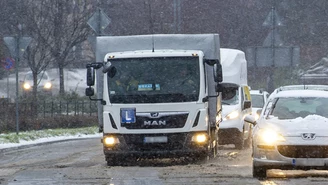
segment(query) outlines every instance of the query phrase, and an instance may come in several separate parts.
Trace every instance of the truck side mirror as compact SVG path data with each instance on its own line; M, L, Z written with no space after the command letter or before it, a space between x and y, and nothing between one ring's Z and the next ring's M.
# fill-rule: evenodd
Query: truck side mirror
M117 71L115 66L111 65L111 62L107 62L104 67L103 69L103 73L107 73L107 74L109 78L113 78L116 74Z
M216 87L216 92L223 92L224 88L221 84L217 84Z
M214 81L217 82L221 82L223 81L222 70L222 65L219 63L218 63L214 65Z
M90 96L89 97L94 95L94 88L92 87L88 87L87 89L86 87L85 94L86 96Z
M95 85L95 69L92 67L87 67L87 80L86 78L87 82L87 86L91 86Z

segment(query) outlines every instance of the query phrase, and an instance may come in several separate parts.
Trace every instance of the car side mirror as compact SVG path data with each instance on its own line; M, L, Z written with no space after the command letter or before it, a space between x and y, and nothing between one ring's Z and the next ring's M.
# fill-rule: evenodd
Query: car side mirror
M247 100L245 101L244 102L244 109L251 108L251 101Z
M255 126L257 124L256 119L253 115L246 115L244 119L244 121L248 122Z

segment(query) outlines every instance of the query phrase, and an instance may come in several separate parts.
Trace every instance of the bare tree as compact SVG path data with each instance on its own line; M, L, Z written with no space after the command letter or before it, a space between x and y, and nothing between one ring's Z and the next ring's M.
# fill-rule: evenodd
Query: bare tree
M48 14L43 17L44 24L40 24L39 26L43 26L44 32L40 32L40 36L37 38L44 42L44 46L49 49L50 53L55 65L59 68L60 88L60 94L63 95L65 91L64 88L64 67L68 65L68 61L67 58L72 51L73 47L85 41L90 33L90 28L87 24L89 17L93 11L91 4L91 0L70 1L58 0L39 0L38 2L34 1L32 2L36 3L40 3L44 4L43 10Z
M46 25L47 25L47 20L51 18L46 10L48 5L43 1L37 3L33 0L23 1L25 7L29 7L22 10L21 19L25 26L24 26L27 31L29 36L33 38L33 39L26 51L25 56L28 65L32 72L33 76L33 90L32 92L34 100L36 100L37 94L37 87L38 81L37 77L40 73L44 72L51 61L51 55L50 50L46 47L47 43L51 41L51 33Z
M68 63L66 60L72 50L73 46L77 45L85 41L90 34L92 29L86 24L93 10L90 5L89 0L75 1L49 0L49 4L52 6L49 12L54 17L49 22L52 26L53 38L53 42L47 44L51 47L50 48L51 52L59 69L60 85L60 95L64 94L64 67L68 65Z

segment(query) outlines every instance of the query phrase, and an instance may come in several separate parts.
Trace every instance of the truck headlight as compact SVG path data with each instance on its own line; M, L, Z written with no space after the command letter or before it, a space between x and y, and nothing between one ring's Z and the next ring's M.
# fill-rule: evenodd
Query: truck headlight
M225 118L225 120L234 119L238 117L239 116L239 112L236 110L228 114Z
M31 89L31 85L29 83L25 82L23 85L23 87L26 91L27 90Z
M52 85L50 82L46 82L44 85L44 88L47 89L51 89Z
M116 144L119 144L120 143L118 138L114 136L105 136L103 139L103 141L104 145L108 146L112 146Z
M278 141L285 141L284 137L280 134L273 130L265 129L266 130L261 130L259 133L259 137L260 141L261 141L265 144L270 145L274 144Z
M193 142L200 143L205 143L208 139L208 138L207 134L203 133L200 133L193 135L192 140Z

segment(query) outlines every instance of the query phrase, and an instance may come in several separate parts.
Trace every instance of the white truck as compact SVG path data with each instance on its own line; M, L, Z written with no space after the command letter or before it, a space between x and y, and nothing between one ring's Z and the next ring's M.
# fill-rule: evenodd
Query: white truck
M249 114L251 114L252 109L251 106L251 101L250 90L247 81L247 63L244 52L234 49L225 48L221 48L221 62L223 73L223 79L222 84L223 88L222 97L223 120L220 124L219 137L219 144L234 144L236 149L242 149L247 146L250 146L251 140L251 135L252 125L249 123L244 121L244 117Z
M96 60L101 62L87 64L87 85L86 94L92 100L99 101L98 110L99 127L103 135L102 141L104 154L108 165L118 165L128 158L134 160L138 157L189 157L193 159L204 159L217 153L218 147L218 126L221 120L221 92L222 70L220 62L219 34L160 34L158 35L111 36L97 37L96 52ZM92 97L95 93L94 85L96 85L97 98Z

